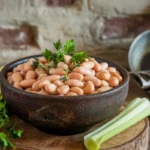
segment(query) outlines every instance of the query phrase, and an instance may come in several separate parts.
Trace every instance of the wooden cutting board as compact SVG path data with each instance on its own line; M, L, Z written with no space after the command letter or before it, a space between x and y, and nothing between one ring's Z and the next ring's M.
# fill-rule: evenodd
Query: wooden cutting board
M31 125L21 120L19 120L18 125L19 128L23 128L24 129L24 133L22 137L18 140L14 140L13 143L17 146L17 150L86 150L83 143L83 136L89 132L89 131L85 133L69 136L58 136L50 134L45 133L40 131ZM106 142L102 144L101 149L104 150L147 150L148 147L149 125L148 119L145 119L123 132L114 137Z
M91 131L89 131L85 133L69 136L59 136L53 135L40 131L31 125L21 120L19 120L18 124L18 128L20 128L24 129L24 133L22 137L19 139L13 141L13 143L17 146L17 150L86 150L83 143L83 136L89 132ZM148 119L145 119L123 132L114 137L108 141L102 144L101 149L106 150L147 150L148 146L149 127L149 123ZM131 100L136 97L150 97L144 93L137 85L132 79L130 82L130 86L129 95L126 102L128 103L130 99ZM96 125L98 126L93 127L93 130L94 129L101 125Z

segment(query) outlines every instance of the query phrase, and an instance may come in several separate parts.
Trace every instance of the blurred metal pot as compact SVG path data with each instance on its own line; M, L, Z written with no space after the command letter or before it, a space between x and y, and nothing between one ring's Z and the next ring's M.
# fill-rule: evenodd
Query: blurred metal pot
M150 30L147 30L139 35L133 42L129 50L128 58L129 64L131 70L131 74L135 75L138 81L143 89L149 89L150 87Z

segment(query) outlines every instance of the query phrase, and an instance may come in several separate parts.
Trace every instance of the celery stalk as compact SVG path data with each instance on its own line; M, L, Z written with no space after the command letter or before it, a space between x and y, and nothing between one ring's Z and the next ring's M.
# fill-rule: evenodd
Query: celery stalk
M99 132L103 130L105 129L103 128L105 128L117 121L118 119L122 117L127 113L134 109L136 107L143 102L140 98L135 98L134 101L133 99L131 103L130 101L130 104L126 107L124 111L123 111L114 118L99 128L90 133L83 138L86 139Z
M117 126L121 125L125 123L129 120L143 111L148 107L150 108L150 102L149 101L145 101L144 99L143 103L140 104L135 108L126 114L121 118L118 119L120 120L118 120L111 125L113 126L110 125L107 129L107 130L100 131L102 132L95 135L94 136L93 138L96 140L100 137L100 134L102 136L112 130Z
M108 124L101 127L101 128L91 133L84 137L84 141L85 147L89 150L99 150L101 143L102 143L115 135L121 132L135 124L146 117L150 115L150 101L145 98L141 99L136 99L132 101L129 105L126 110L123 111L121 115L119 115L116 117L114 117L118 119L112 119L115 121L111 121L107 123Z
M0 66L0 72L4 67L5 66Z
M130 127L142 120L150 115L150 108L148 108L141 113L130 120L124 124L116 128L107 134L102 137L100 141L99 139L99 142L102 143L114 136Z
M115 125L119 125L122 124L131 118L135 115L139 114L139 113L145 109L146 108L142 106L148 106L149 102L144 100L144 102L142 99L140 103L136 103L139 105L134 105L137 107L129 107L131 108L127 110L129 111L125 110L121 113L120 112L120 117L118 117L119 115L115 118L118 118L113 121L114 122L110 121L109 120L108 124L110 124L105 128L107 128L107 130L103 130L106 129L103 127L107 125L102 126L99 131L94 133L94 137L92 137L96 139L95 140L101 136L102 136L108 132L112 130L114 130L112 129L116 126L110 126L115 123ZM85 138L93 136L91 135L92 136L88 136ZM139 109L136 108L139 107ZM112 122L111 124L109 122L111 122ZM131 112L133 113L130 113ZM127 114L129 115L126 115Z

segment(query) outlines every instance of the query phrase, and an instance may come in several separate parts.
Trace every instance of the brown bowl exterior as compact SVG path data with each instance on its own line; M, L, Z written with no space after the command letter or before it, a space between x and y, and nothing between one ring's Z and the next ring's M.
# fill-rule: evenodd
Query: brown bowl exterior
M52 132L60 134L72 134L76 133L81 132L88 129L97 123L102 121L108 118L116 113L123 104L128 94L129 78L128 72L121 66L107 60L99 58L95 58L99 62L106 62L110 65L118 69L123 77L123 82L117 87L105 92L97 94L78 96L49 96L36 94L27 92L16 88L12 86L7 82L6 77L7 72L12 70L16 66L27 61L29 58L38 57L41 55L36 55L17 60L5 66L1 72L0 77L2 94L3 98L7 101L7 105L10 111L15 113L22 119L31 123L38 128L47 132Z

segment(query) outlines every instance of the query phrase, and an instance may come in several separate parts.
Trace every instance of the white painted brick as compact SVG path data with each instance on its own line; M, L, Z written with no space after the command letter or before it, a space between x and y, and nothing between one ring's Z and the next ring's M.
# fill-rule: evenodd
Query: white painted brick
M41 51L37 49L35 49L32 47L28 50L15 50L7 49L1 50L0 55L0 66L3 65L5 65L17 59L22 58L27 56L36 55L41 53Z
M97 13L101 15L108 16L113 16L129 14L141 14L150 13L150 0L90 0L90 5L92 10Z
M22 25L22 23L28 23L26 24L37 26L39 32L38 35L38 43L42 50L49 46L50 48L52 44L52 42L61 39L63 42L69 39L75 39L80 47L86 43L90 44L92 40L92 35L91 37L90 30L91 22L94 18L93 14L88 10L88 5L87 0L84 0L83 7L81 10L75 8L77 7L64 8L66 7L51 7L45 6L43 1L41 0L40 6L38 6L40 0L33 0L32 2L28 0L12 0L14 1L6 0L0 0L0 3L3 2L3 10L0 10L0 25L4 25L4 26L8 24L17 25Z
M42 51L46 48L52 49L54 53L53 42L59 39L64 43L67 39L75 39L78 50L88 50L89 54L93 55L94 46L102 47L102 43L99 39L99 31L101 34L101 28L103 28L103 19L98 24L94 21L96 17L101 15L104 16L115 16L127 14L135 14L150 13L150 9L146 9L150 6L150 0L90 0L90 4L92 11L89 11L88 6L87 0L83 0L83 7L80 9L76 9L76 7L65 8L63 7L56 7L58 6L53 7L45 6L45 0L0 0L0 25L6 26L9 25L21 25L25 23L36 26L38 30L38 35L37 40L41 50L35 50L31 47L31 53L30 50L26 51L21 50L13 51L9 50L1 51L0 56L0 64L5 64L15 59L28 55L40 53ZM100 57L103 52L97 48L97 53ZM95 35L97 37L94 39ZM108 45L108 42L105 43ZM120 44L120 42L116 41ZM87 48L90 47L90 49Z

